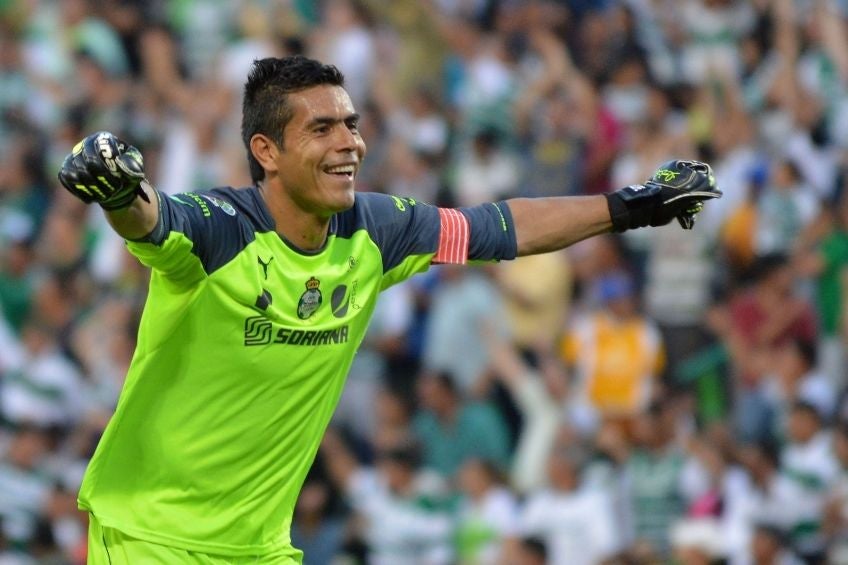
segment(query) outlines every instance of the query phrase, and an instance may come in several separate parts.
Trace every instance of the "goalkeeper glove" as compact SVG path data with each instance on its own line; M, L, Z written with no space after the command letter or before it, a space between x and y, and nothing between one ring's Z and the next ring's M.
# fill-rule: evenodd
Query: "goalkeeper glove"
M66 156L58 176L60 183L75 196L86 203L96 202L106 210L116 210L129 207L138 195L146 201L151 202L141 186L141 182L145 180L142 155L136 148L122 141L109 132L102 131L89 135L75 146L72 152Z
M698 212L703 210L703 201L723 196L718 188L711 167L703 162L687 160L672 160L659 167L651 178L642 185L632 185L606 195L614 231L619 232L640 227L666 225L675 217L684 229L692 229Z

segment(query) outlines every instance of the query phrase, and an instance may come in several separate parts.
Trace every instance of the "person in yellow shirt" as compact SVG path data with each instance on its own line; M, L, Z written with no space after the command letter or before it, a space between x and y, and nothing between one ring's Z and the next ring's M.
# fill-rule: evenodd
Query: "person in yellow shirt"
M628 430L631 419L647 407L655 391L655 380L664 367L665 357L661 336L656 325L639 311L633 282L627 274L617 272L601 276L593 286L599 307L575 320L568 329L561 342L561 355L572 371L571 417L578 429L589 431L595 429L599 423L609 421L620 422Z
M513 341L524 352L530 352L543 345L552 349L555 344L555 338L566 319L570 304L573 282L572 269L567 255L561 252L522 257L510 262L503 262L497 265L495 275L504 299L504 303L512 332Z

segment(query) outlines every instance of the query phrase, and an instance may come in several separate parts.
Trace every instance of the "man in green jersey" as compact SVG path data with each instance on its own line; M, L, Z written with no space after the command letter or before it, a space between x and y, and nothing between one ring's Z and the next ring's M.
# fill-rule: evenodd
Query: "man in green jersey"
M89 563L300 563L301 553L291 546L289 532L295 500L341 392L345 376L381 290L435 264L499 260L559 249L596 234L677 221L689 229L704 200L720 196L708 164L672 160L647 181L604 196L516 199L459 209L442 209L407 198L354 192L354 182L366 150L358 129L358 117L338 69L304 57L255 60L244 89L242 133L254 186L238 189L228 187L170 196L158 192L145 181L142 157L136 149L105 131L86 136L67 156L58 178L80 200L101 204L113 228L126 239L129 250L152 271L149 294L139 332L137 348L116 410L90 463L79 494L79 506L90 513Z

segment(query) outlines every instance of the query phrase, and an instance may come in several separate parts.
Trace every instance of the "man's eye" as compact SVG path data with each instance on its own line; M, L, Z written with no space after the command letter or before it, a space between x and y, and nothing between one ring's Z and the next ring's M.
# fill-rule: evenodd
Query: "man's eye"
M321 134L325 134L329 132L330 130L330 126L326 125L322 126L320 126L315 129L315 132Z

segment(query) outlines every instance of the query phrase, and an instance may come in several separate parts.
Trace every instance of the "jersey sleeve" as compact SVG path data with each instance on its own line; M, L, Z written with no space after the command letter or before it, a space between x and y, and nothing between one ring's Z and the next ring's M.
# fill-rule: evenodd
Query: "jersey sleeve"
M252 234L245 228L233 206L225 200L214 194L204 192L169 195L156 191L159 202L159 219L153 231L143 239L127 242L128 250L146 266L162 274L170 281L182 286L189 286L198 282L226 263L245 245Z
M386 288L428 268L432 264L462 264L477 260L488 261L516 258L517 247L512 218L507 205L501 202L457 209L437 207L406 198L373 193L362 193L357 196L357 204L371 238L379 249L382 256L384 277L382 287Z

